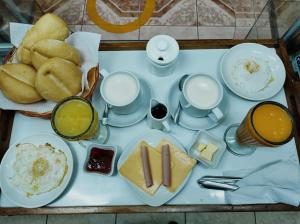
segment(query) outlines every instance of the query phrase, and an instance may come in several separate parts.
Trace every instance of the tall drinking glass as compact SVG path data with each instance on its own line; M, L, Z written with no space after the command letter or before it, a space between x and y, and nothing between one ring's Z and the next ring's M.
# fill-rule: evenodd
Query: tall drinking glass
M293 138L294 132L294 124L293 119L290 113L286 107L276 102L270 101L265 101L251 108L244 119L241 124L235 124L228 127L224 135L224 139L227 145L228 150L234 154L242 156L251 154L257 149L255 148L261 146L264 147L274 147L282 145L288 142Z
M92 141L98 143L104 143L108 140L109 134L107 126L100 126L100 124L97 111L93 106L87 99L80 97L76 96L72 96L63 100L56 105L52 113L51 120L51 124L54 131L60 136L65 139L70 141L83 140L87 140Z

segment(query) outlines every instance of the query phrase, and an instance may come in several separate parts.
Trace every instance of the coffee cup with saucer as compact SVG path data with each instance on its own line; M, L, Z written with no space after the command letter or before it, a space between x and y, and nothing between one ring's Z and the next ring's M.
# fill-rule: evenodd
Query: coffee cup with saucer
M156 129L168 132L170 132L169 117L170 114L167 105L164 104L155 99L151 98L153 99L150 99L150 105L147 117L147 122L148 126L152 129Z
M139 74L134 74L138 79L140 84L139 101L140 103L138 108L134 111L130 113L122 114L118 113L118 109L115 108L107 103L104 99L99 90L100 88L100 83L98 83L96 89L98 89L92 96L92 102L94 106L98 112L100 120L104 121L104 112L106 105L109 105L109 109L105 119L107 125L115 127L127 127L135 124L139 122L145 118L148 112L148 109L150 105L150 100L152 96L152 90L148 83L142 78L137 75ZM105 71L101 70L100 74L105 75L110 75L105 73Z
M179 76L178 80L173 83L169 91L167 99L167 104L169 108L170 114L170 116L174 119L178 111L178 107L180 107L180 115L177 123L178 125L187 129L194 130L208 130L217 126L223 121L228 112L228 108L230 107L230 102L228 99L229 97L226 88L223 88L223 98L219 104L218 107L222 112L224 116L221 120L214 120L207 116L201 117L194 117L187 113L187 111L182 109L179 101L182 96L182 88L179 88L179 82L181 78Z
M101 82L100 89L100 93L102 97L107 104L111 111L117 114L128 114L132 113L137 110L140 106L142 100L140 96L140 82L138 78L132 73L128 71L118 71L111 73L103 69L100 73L105 78Z
M184 111L191 116L196 117L205 117L207 116L214 121L218 121L222 119L224 115L220 108L218 107L223 98L223 88L220 82L211 76L204 74L192 74L187 77L184 82L183 85L182 93L180 97L180 103Z

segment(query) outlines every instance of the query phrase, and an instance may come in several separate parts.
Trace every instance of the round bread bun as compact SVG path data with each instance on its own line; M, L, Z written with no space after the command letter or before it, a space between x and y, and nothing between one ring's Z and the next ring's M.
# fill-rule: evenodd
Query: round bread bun
M81 85L82 73L79 67L73 63L67 60L59 58L51 58L39 68L36 79L35 86L37 90L43 98L57 102L67 97L72 96L78 94L81 90Z
M42 100L42 98L35 88L36 71L30 66L23 64L6 64L0 66L0 88L5 96L13 101L17 103L27 104L36 102Z
M17 57L20 62L27 64L31 64L31 60L30 51L33 45L39 41L45 39L52 39L63 40L68 37L69 33L69 31L66 23L59 17L53 14L48 13L41 17L30 30L27 31L24 38L17 51Z
M52 39L46 39L38 42L32 47L31 52L31 59L33 66L37 69L41 67L49 58L58 57L69 61L75 64L75 65L80 66L80 55L79 51L75 48L68 44L63 41Z

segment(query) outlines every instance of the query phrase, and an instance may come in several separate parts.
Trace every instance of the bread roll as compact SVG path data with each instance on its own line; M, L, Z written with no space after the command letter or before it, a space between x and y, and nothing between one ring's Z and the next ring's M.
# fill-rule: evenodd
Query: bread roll
M80 54L78 50L63 41L51 39L46 39L38 42L32 47L31 52L31 58L33 66L37 69L42 65L50 58L57 57L62 58L74 63L75 65L80 66Z
M27 31L24 38L17 51L17 57L19 61L24 63L26 64L30 64L31 62L30 51L33 45L39 41L45 39L52 39L63 40L68 36L69 32L68 28L65 22L59 17L53 14L45 14L45 15L41 17L31 29Z
M43 98L57 102L67 97L72 96L78 94L81 90L81 85L82 73L80 69L74 64L64 59L57 58L50 59L39 68L35 84L36 88L40 94Z
M36 71L30 66L22 64L6 64L1 66L0 67L0 87L4 95L13 101L19 103L27 104L28 103L33 103L41 100L42 98L35 88Z

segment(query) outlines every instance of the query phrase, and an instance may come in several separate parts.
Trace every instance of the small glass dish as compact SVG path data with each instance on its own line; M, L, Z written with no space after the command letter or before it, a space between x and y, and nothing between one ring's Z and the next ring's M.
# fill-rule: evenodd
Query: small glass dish
M226 146L225 142L221 139L211 134L206 131L199 131L195 136L192 141L191 147L188 149L188 153L191 157L195 159L207 167L212 168L216 168L220 161L226 149ZM218 149L217 150L214 154L211 161L202 159L200 157L200 153L197 148L200 144L201 143L206 145L210 143L215 145Z
M114 174L115 168L117 162L118 152L119 151L117 146L110 145L96 144L93 143L88 146L87 151L87 158L85 163L85 167L84 167L87 172L90 172L100 174L106 176L111 176Z

